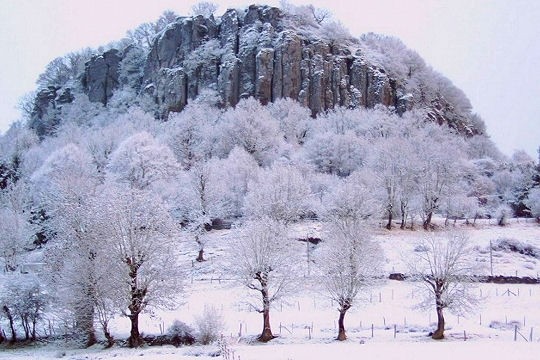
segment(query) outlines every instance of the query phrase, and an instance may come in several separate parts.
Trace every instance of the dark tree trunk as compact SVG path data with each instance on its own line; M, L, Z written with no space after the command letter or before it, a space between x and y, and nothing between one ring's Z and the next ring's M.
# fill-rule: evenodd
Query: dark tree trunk
M130 336L128 340L128 346L132 348L140 347L143 343L143 341L140 335L139 328L138 329L139 313L137 312L133 313L132 312L129 316L131 323Z
M263 342L267 342L273 339L274 339L274 337L271 330L270 319L270 313L269 308L265 307L263 310L263 329L261 334L258 338L259 341Z
M109 331L108 326L105 324L103 327L103 332L107 342L106 348L108 348L112 347L115 343L114 337L113 337Z
M445 322L443 314L443 309L442 307L438 305L437 308L437 318L438 320L437 327L436 331L432 334L432 339L439 340L444 338L444 332Z
M128 308L131 312L128 316L131 322L130 336L128 340L128 346L132 348L138 347L143 344L143 339L141 338L138 326L139 319L139 315L143 309L144 305L144 301L147 293L147 288L138 288L138 270L144 261L140 260L134 260L129 257L126 261L130 268L129 275L131 281L130 292L131 299Z
M22 315L20 316L21 324L25 333L25 340L29 340L30 338L30 327L28 318L26 315Z
M433 212L429 212L427 216L427 217L423 223L423 226L424 230L428 230L431 224Z
M347 338L344 325L344 318L347 310L342 310L344 309L340 310L338 322L338 335L337 340L342 341L346 340Z
M196 259L197 262L201 262L205 261L204 258L204 243L200 240L199 235L195 235L195 240L199 247L198 255Z
M197 262L201 262L205 261L204 258L204 249L200 248L198 252L198 255L196 259Z
M388 222L386 226L386 228L387 230L391 230L392 226L392 221L393 217L392 210L391 207L388 211Z
M404 202L400 202L401 220L400 229L405 229L406 225L407 214L406 210L406 206Z
M6 316L8 319L11 332L11 338L10 342L13 343L17 342L16 341L16 331L15 329L13 316L10 310L5 304L2 309L6 315Z
M32 324L31 338L34 342L36 339L36 331L37 319L33 317Z
M92 304L88 303L86 304L82 304L77 310L76 320L77 328L84 337L84 343L87 348L97 343L97 339L94 326L94 308Z
M270 302L268 290L266 280L260 275L259 280L261 283L262 288L261 292L263 305L263 312L262 310L263 318L263 329L261 334L257 339L262 342L267 342L273 339L274 337L271 330L270 319Z

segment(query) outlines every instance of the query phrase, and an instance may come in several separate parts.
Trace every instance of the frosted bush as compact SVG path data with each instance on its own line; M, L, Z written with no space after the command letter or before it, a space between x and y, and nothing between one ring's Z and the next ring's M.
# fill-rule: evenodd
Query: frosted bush
M225 326L225 323L222 314L213 307L205 307L203 313L195 317L195 326L197 335L197 339L201 344L206 345L211 343L217 341Z

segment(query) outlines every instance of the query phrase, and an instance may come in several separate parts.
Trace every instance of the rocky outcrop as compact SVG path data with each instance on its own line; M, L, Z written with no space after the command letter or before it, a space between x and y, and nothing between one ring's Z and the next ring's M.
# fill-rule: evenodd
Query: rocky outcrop
M178 18L155 37L146 57L129 61L130 46L122 51L113 49L92 57L85 65L85 70L81 77L83 90L91 101L107 105L115 90L120 87L131 86L135 92L142 92L158 105L156 116L165 118L169 112L179 112L206 88L216 91L223 107L234 106L243 98L255 97L265 104L281 98L291 98L309 108L313 115L337 107L374 107L378 105L392 106L400 115L416 106L421 107L432 121L448 124L465 134L475 134L466 119L467 111L456 111L451 103L438 93L420 103L421 98L414 99L406 79L392 78L389 74L400 74L392 69L385 69L369 60L370 50L353 41L347 43L328 39L315 31L295 27L279 8L253 5L245 10L228 9L220 18L198 16ZM45 89L37 95L34 119L44 119L40 125L45 130L54 127L55 116L45 116L60 103L69 100L69 92L65 100L58 98L60 89ZM136 80L126 82L126 72ZM120 67L124 58L123 73L120 77Z
M122 59L122 53L114 48L99 55L93 56L85 65L85 70L82 82L83 87L85 92L88 96L89 100L93 102L100 102L106 106L108 101L119 84L119 65Z
M39 91L38 92L34 101L34 107L30 116L29 127L34 129L37 135L41 138L51 133L55 128L59 122L59 112L63 104L71 103L74 99L74 98L70 88L63 89L55 86L50 86Z
M406 108L406 104L399 104L397 81L389 78L384 70L368 64L360 52L353 54L346 47L305 35L285 25L284 16L280 8L252 5L246 11L229 10L217 21L212 17L181 17L171 24L155 39L146 63L143 80L148 94L152 95L157 103L161 105L164 112L180 110L205 87L216 90L220 94L223 106L234 106L242 98L254 96L264 103L287 97L297 100L311 109L313 114L339 106L351 107L356 106L372 107L378 104Z

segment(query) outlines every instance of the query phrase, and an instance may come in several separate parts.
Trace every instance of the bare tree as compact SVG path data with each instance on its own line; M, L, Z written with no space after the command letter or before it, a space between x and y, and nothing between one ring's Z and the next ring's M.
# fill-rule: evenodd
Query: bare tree
M273 339L270 322L270 306L290 290L291 278L290 263L291 265L290 246L287 242L285 227L276 221L266 218L245 224L241 238L231 246L232 255L235 262L234 269L245 287L261 294L258 302L250 304L263 316L263 329L257 340L265 342Z
M324 251L320 259L319 265L321 270L321 283L327 295L338 304L339 317L338 324L339 330L337 340L346 340L344 320L346 313L353 305L360 291L373 284L376 275L380 274L380 266L383 255L377 243L370 240L368 228L360 222L352 219L334 219L329 225L324 245Z
M195 16L199 15L203 15L205 17L209 17L213 15L219 7L216 3L208 1L200 1L192 6L191 10L193 15Z
M469 257L471 250L468 244L469 238L461 232L449 232L441 234L431 233L427 234L417 245L415 255L409 263L410 270L413 277L421 282L423 291L423 301L418 305L422 308L430 308L435 304L438 322L436 331L432 334L432 338L438 340L444 338L445 321L443 312L445 308L457 314L462 314L471 311L479 300L471 290L474 285L473 276L478 269L473 263Z
M138 46L144 48L151 48L154 37L168 25L176 20L177 16L173 11L167 10L162 13L160 17L154 22L143 23L133 30L129 30L127 33L127 37L134 43Z

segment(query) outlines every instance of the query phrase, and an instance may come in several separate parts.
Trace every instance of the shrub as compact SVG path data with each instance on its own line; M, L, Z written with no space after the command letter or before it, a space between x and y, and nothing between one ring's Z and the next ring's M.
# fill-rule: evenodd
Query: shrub
M176 319L167 331L167 335L170 339L171 344L177 347L181 345L190 345L195 342L195 338L193 329L189 326L183 322Z
M213 307L206 307L201 315L195 317L195 326L197 333L197 339L200 343L205 345L217 341L219 337L225 326L224 320L222 314Z
M527 256L540 259L540 249L532 245L521 242L515 239L505 238L499 238L493 245L493 250L508 251L518 253Z

